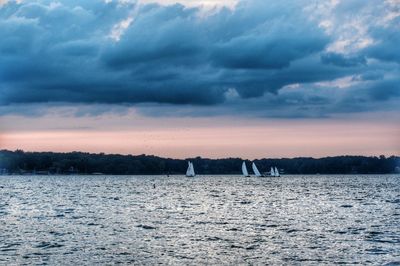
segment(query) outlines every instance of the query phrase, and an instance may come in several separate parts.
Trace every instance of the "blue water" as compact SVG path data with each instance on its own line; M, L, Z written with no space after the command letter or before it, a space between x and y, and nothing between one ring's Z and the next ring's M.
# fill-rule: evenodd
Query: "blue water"
M379 265L400 262L400 176L284 176L280 178L245 178L237 176L201 176L196 178L152 176L0 176L0 264L48 264L52 265L137 264L303 264L311 265L330 264L372 264Z

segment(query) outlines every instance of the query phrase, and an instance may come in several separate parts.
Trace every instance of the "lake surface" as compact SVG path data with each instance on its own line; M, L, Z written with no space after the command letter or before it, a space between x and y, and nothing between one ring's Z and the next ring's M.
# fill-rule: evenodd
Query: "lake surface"
M81 265L104 264L246 264L352 264L399 265L400 259L400 176L387 175L379 176L284 176L280 178L246 178L238 176L200 176L195 178L152 176L0 176L0 264L44 264Z

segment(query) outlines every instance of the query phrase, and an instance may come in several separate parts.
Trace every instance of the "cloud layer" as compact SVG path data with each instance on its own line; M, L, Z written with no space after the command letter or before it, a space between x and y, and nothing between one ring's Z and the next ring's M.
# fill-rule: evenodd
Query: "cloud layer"
M151 115L161 115L171 113L193 115L243 114L252 116L297 117L331 116L338 113L386 110L399 110L400 84L400 33L400 16L399 3L395 1L329 1L310 5L308 1L286 1L242 0L233 8L217 8L204 11L201 7L124 1L37 1L7 2L0 5L0 110L15 110L14 106L33 104L110 104L136 107L144 113Z

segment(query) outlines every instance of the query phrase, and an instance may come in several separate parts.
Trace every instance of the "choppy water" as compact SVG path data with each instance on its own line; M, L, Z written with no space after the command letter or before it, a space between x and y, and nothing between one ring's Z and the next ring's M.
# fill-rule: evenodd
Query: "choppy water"
M149 176L0 176L0 264L60 264L69 265L122 263L127 264L288 264L382 264L400 262L400 176L286 176L279 178L245 178L237 176L205 176L196 178Z

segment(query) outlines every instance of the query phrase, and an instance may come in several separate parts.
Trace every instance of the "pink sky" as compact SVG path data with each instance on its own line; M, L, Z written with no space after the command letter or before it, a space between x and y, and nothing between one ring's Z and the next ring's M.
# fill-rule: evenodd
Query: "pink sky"
M290 120L280 119L257 119L247 120L243 118L222 117L206 118L150 118L130 113L125 115L105 115L97 117L60 117L54 114L35 118L16 116L3 116L0 120L2 124L0 139L0 145L2 149L22 149L28 151L79 151L130 154L152 154L165 157L182 158L197 156L216 158L229 157L239 157L251 159L259 158L309 156L318 157L347 154L352 155L400 155L400 127L395 118L385 117L385 119L348 118L319 120L315 119Z

